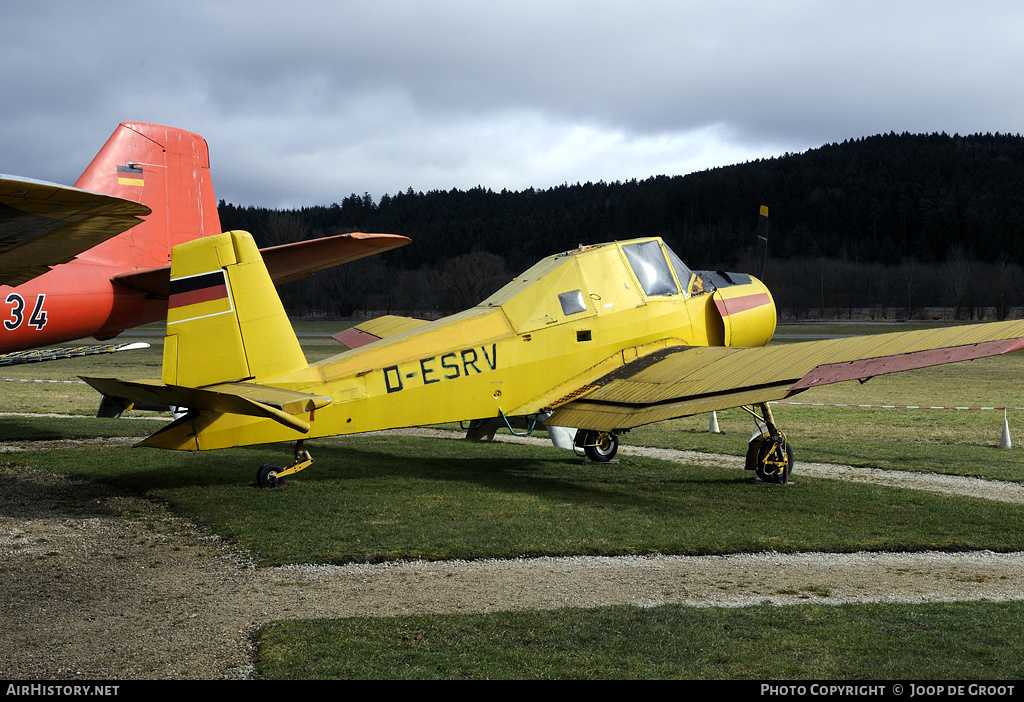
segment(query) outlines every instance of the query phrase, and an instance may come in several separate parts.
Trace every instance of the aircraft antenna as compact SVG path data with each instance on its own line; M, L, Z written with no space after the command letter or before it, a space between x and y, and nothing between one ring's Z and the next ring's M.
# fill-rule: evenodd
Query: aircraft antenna
M757 230L757 240L756 244L757 256L757 277L763 281L766 264L768 240L768 206L761 205Z

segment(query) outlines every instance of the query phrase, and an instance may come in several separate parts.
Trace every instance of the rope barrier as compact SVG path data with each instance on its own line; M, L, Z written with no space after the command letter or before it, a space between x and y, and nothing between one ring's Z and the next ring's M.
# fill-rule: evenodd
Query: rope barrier
M87 384L83 381L77 380L56 380L34 379L3 378L0 378L0 381L5 382L20 382L43 383L70 384Z
M769 403L772 404L785 405L792 406L825 407L865 408L880 409L909 409L970 410L1022 410L1024 407L1014 407L1008 406L1004 407L972 406L934 406L912 405L885 405L863 404L825 403L807 403L779 401Z

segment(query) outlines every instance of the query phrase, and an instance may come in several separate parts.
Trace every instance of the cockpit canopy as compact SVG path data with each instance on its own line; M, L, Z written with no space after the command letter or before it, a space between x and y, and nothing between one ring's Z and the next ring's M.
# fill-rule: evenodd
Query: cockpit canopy
M668 246L664 244L664 249L668 254L668 262L663 254L661 242L656 239L623 245L622 248L647 297L681 294L676 281L687 287L692 274L690 270ZM673 279L672 268L676 272Z
M511 323L518 333L528 332L573 319L579 319L614 310L636 308L652 298L670 296L688 297L693 275L689 268L657 237L614 244L606 244L586 247L545 258L482 303L481 307L502 307Z

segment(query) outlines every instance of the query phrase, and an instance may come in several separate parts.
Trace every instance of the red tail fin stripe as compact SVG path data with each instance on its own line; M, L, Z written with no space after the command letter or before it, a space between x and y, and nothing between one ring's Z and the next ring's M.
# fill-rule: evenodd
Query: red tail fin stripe
M228 294L226 286L222 284L218 286L189 291L172 295L169 297L168 304L169 309L173 309L199 303L228 298Z
M173 309L199 303L228 298L228 293L224 271L218 270L213 272L173 279L170 282L168 308Z

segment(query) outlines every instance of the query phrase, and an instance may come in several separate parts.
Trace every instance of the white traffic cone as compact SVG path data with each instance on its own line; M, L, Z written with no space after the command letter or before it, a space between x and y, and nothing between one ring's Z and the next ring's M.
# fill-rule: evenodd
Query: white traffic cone
M717 418L717 414L714 410L710 413L709 426L709 433L721 433L718 423Z
M1004 408L1004 422L1000 444L1000 448L1012 448L1012 443L1009 431L1008 422L1006 412Z

